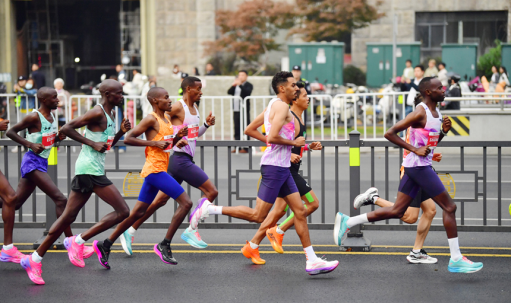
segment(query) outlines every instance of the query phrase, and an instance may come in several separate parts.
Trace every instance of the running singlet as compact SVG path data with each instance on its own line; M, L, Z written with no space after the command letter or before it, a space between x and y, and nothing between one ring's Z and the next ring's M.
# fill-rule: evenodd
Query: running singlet
M89 175L100 176L105 175L104 167L106 154L98 152L90 146L83 144L75 166L75 175ZM87 127L84 136L94 142L105 142L109 143L108 151L109 150L115 136L115 124L111 117L105 111L102 105L98 104L104 112L107 119L107 128L102 132L92 132Z
M181 99L179 101L182 105L185 112L185 118L183 124L179 126L174 126L175 135L184 127L188 125L188 136L182 137L188 141L188 145L187 145L182 148L174 147L173 150L177 152L183 152L189 154L193 158L195 153L196 141L199 136L199 132L200 118L199 111L194 103L194 107L197 114L193 115L190 112L188 105Z
M50 123L37 109L32 111L38 113L41 124L41 131L27 134L26 138L29 142L43 145L45 149L41 153L37 155L43 158L47 159L49 156L57 135L58 127L58 123L52 113L50 113L54 123ZM33 152L31 148L29 150Z
M403 162L403 167L407 168L423 166L431 166L432 164L433 152L438 143L442 121L442 116L438 108L436 110L439 116L438 118L434 118L429 108L422 102L417 106L421 106L426 110L427 120L425 128L409 128L409 143L414 147L418 148L429 145L432 151L425 157L421 157L413 153L408 153Z
M157 147L153 147L147 146L145 150L146 161L142 170L140 176L145 178L152 173L166 172L168 167L170 151L170 148L163 150ZM173 127L168 117L167 116L168 122L167 124L162 118L158 117L156 113L152 112L151 114L158 120L159 126L159 130L156 136L151 141L173 141L174 136L173 133Z
M285 167L289 168L291 164L290 162L292 146L272 144L267 143L267 148L264 153L261 159L261 165L268 165L281 167ZM284 138L290 140L294 140L294 134L295 130L294 119L292 121L284 125L280 130L279 135ZM269 119L270 114L272 105L277 101L282 101L278 98L273 98L270 102L264 114L264 123L266 134L270 134L271 126Z
M305 138L306 140L306 126L303 124L302 123L298 116L292 111L291 112L298 121L300 126L300 129L298 134L295 138L295 139L301 136ZM301 158L303 156L304 148L305 147L292 147L292 148L291 152L294 154L300 155ZM296 164L292 163L291 162L291 167L294 169L299 170L301 163L301 159L300 162Z

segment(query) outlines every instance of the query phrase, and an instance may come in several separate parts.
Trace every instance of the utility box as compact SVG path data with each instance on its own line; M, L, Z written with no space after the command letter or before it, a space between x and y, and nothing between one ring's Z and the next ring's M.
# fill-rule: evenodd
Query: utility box
M461 80L466 80L468 81L476 77L477 57L477 52L478 44L442 44L442 61L446 64L446 68L448 72L453 72L461 76Z
M502 43L501 46L502 46L501 51L501 66L503 66L507 69L508 73L508 75L511 70L511 44L509 43Z
M369 87L378 87L391 82L392 74L393 58L392 53L393 45L388 43L366 43L367 51L367 65L366 82ZM413 42L409 43L396 43L396 59L397 61L396 76L401 76L406 65L406 60L410 59L412 62L412 67L420 63L420 42Z
M302 77L311 82L317 81L323 84L334 84L343 85L344 53L344 43L334 42L322 42L320 43L314 42L312 43L296 43L288 44L289 60L289 64L290 68L296 65L301 66Z

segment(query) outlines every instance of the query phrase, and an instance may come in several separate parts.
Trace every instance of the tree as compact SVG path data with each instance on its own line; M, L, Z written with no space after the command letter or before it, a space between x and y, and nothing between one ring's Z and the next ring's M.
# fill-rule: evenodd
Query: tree
M210 41L205 43L205 54L210 56L220 52L234 52L239 58L259 66L258 74L266 68L268 57L268 52L275 50L279 50L280 46L274 39L277 34L279 29L291 28L294 24L293 5L281 2L276 3L272 0L247 0L239 5L237 11L225 10L216 10L216 25L220 28L221 37L215 41ZM262 54L263 56L261 63L259 60Z
M501 41L497 39L495 42L496 47L492 48L486 53L479 58L477 65L477 76L485 76L488 78L490 78L493 72L492 73L491 69L494 65L498 68L501 64L501 51L502 47L501 45Z
M382 13L378 13L376 7L367 3L367 0L296 0L296 8L298 16L302 16L299 20L298 24L290 31L289 35L296 34L302 34L305 41L329 41L336 40L341 41L344 36L354 30L366 27L373 21L385 15ZM377 1L376 6L380 5L382 1Z

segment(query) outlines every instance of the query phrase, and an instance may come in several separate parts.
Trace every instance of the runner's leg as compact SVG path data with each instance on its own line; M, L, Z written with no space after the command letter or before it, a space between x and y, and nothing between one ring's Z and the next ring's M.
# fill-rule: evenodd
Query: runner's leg
M429 199L423 202L422 202L421 206L423 213L419 221L417 228L417 234L415 242L413 249L418 250L422 249L427 235L429 231L432 221L436 214L436 209L434 201L431 199Z
M18 198L15 191L11 186L6 178L0 170L0 196L3 200L2 213L2 218L4 225L4 244L8 245L13 244L13 231L15 216L16 205L18 204ZM21 184L23 179L21 179L20 182ZM18 184L18 189L20 186Z
M266 231L270 228L275 226L280 218L285 215L285 210L287 206L286 201L282 198L278 198L275 202L273 210L271 210L265 219L261 224L258 230L252 239L251 242L255 244L259 245L266 235Z
M305 206L306 210L308 216L318 209L319 207L319 201L317 197L314 192L314 191L311 190L308 194L311 196L309 198L306 194L300 198L305 202ZM289 217L280 225L279 226L280 229L285 232L291 228L294 224L294 213L291 213ZM311 203L311 199L312 197L312 201Z

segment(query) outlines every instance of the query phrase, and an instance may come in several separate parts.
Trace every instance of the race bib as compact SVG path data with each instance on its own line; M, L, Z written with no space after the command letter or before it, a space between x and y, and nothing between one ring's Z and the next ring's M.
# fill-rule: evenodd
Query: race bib
M113 141L115 137L116 136L108 136L107 143L107 150L108 152L111 148Z
M428 140L427 145L429 145L431 147L436 147L438 144L440 133L441 132L429 132Z
M188 133L187 138L188 136L188 141L196 141L198 136L199 130L199 125L197 124L191 124L189 125L188 126Z
M42 144L46 150L50 148L54 145L57 132L54 131L54 132L43 133L42 136Z
M171 152L173 145L173 141L175 137L174 135L168 135L164 136L164 141L170 142L170 145L167 147L168 148L162 151L166 152Z

